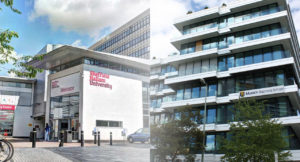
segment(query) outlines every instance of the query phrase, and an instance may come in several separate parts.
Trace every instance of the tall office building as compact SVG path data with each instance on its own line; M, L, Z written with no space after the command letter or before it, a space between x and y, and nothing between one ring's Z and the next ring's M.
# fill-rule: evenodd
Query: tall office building
M150 58L150 9L148 9L142 13L131 20L113 32L96 43L89 48L91 50L116 54L118 55L122 55L141 58L148 59Z
M180 55L170 56L164 59L154 60L151 64L150 88L151 104L151 123L163 123L172 118L180 118L180 114L175 110L189 105L195 113L204 115L205 96L208 106L206 119L206 150L205 161L220 161L221 154L217 154L220 144L216 137L221 136L226 138L230 127L229 123L235 119L231 110L235 108L233 104L241 98L254 98L258 100L266 100L265 106L267 111L284 125L284 131L285 136L292 135L287 139L288 149L292 154L291 161L300 161L300 118L297 114L300 107L299 77L300 57L299 45L289 5L286 0L244 0L234 2L217 7L206 9L186 15L175 20L175 27L183 34L179 37L172 39L171 43L180 51ZM207 91L205 86L199 79L204 79L208 86ZM202 156L197 156L198 161Z

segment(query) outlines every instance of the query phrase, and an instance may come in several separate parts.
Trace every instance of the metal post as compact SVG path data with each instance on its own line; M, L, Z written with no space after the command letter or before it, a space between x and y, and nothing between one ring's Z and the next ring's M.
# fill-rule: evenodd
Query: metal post
M81 131L81 147L84 147L84 131Z
M98 131L98 146L100 146L100 131Z
M110 145L112 145L112 132L110 132Z
M206 121L206 110L207 112L206 108L207 96L207 90L208 88L207 83L205 83L204 79L203 81L204 83L206 88L205 93L205 98L204 109L204 113L203 128L203 147L201 159L201 162L204 162L205 145L205 137L206 139L205 135L206 131L205 133Z
M60 133L60 140L59 147L63 147L64 134L62 130Z
M96 144L97 132L94 132L94 144Z
M37 130L33 129L32 136L32 148L35 148L36 146L36 131Z

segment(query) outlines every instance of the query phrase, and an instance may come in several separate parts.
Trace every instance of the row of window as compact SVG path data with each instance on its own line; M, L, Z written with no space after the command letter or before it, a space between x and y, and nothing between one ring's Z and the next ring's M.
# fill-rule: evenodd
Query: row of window
M257 7L252 9L221 17L214 19L212 19L197 23L189 25L183 27L183 32L182 32L184 35L187 34L204 31L208 29L214 28L218 26L220 28L224 28L231 24L238 23L244 21L261 16L262 16L278 12L282 10L277 4L271 4L269 5L264 6L260 7Z
M150 91L154 91L157 92L161 91L165 89L168 89L170 87L168 85L164 84L164 83L163 79L162 81L158 81L158 82L151 83L150 87Z
M174 66L170 65L166 65L159 67L155 67L151 69L151 75L163 75L167 73L175 72L176 70L176 68Z
M203 41L202 50L206 50L216 48L220 49L227 48L231 45L258 39L267 37L281 34L287 31L280 27L282 26L278 23L270 25L269 25L251 29L238 32L231 34L230 34L223 36L216 37L205 39ZM185 54L196 52L196 42L191 42L193 43L184 44L181 46L181 50L180 52L182 55Z
M116 43L125 38L136 31L137 31L145 26L150 24L150 15L148 15L141 20L134 24L130 26L125 30L121 33L115 36L108 41L101 45L94 50L98 51L102 51Z
M218 96L223 97L221 96L226 96L232 93L237 93L241 91L270 87L284 85L291 85L295 84L294 77L291 69L283 69L279 70L268 71L259 73L249 73L235 77L232 77L218 80L218 84L214 83L208 84L206 91L206 86L194 85L189 84L184 86L179 86L177 90L175 95L170 95L156 98L152 98L151 103L151 107L155 108L159 108L162 102L167 102L185 100L198 98L202 98L206 96Z
M96 126L99 127L121 127L122 129L123 125L123 122L121 121L112 121L100 120L96 120Z
M206 123L211 124L215 123L218 124L223 124L231 122L236 121L234 114L234 104L221 104L223 105L219 105L207 106L206 121ZM264 100L265 110L265 112L269 114L274 118L280 117L295 116L297 115L297 112L292 107L289 101L288 97L281 97L277 98L273 98ZM166 113L154 114L151 117L151 124L163 124L167 122L172 119L180 120L181 116L181 113L175 110L173 114ZM193 113L193 118L190 119L198 124L202 124L203 122L204 108L202 105L201 107L195 108L188 113Z
M212 71L216 71L217 69L217 58L209 58L211 59L206 59L193 62L186 63L184 64L180 64L179 66L178 75L181 76L189 75L194 74L202 73Z
M146 71L145 71L132 67L115 63L107 61L102 60L98 60L90 58L82 58L63 64L50 69L50 73L52 74L78 65L85 63L84 64L94 65L98 66L115 70L123 71L125 72L132 73L140 75L148 76L150 74Z
M32 83L26 83L14 82L4 81L0 81L0 86L6 87L10 87L25 88L32 88Z
M143 54L144 56L145 54L150 52L150 47L146 47L141 49L140 49L130 54L129 55L129 56L142 58ZM146 58L148 57L143 57Z
M290 53L285 51L281 45L277 46L276 46L250 51L235 54L221 57L218 58L218 71L225 71L229 69L229 68L247 65L253 64L270 61L290 57Z
M1 90L0 93L2 95L14 96L18 96L19 97L18 102L18 104L16 105L21 106L31 106L32 104L32 93L28 92L21 92L11 91L7 91Z
M139 43L144 41L150 38L150 32L146 32L144 33L136 38L135 38L131 40L125 44L121 45L123 46L118 47L111 51L113 52L110 53L116 54L121 53L121 52L126 50L127 49L136 45Z

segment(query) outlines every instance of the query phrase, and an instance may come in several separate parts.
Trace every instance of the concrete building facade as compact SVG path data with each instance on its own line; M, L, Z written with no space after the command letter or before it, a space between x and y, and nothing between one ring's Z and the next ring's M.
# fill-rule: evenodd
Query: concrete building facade
M172 39L171 43L179 50L181 54L162 59L153 60L151 64L150 85L151 107L151 123L163 123L172 118L180 118L180 114L175 110L187 106L193 108L193 113L204 114L205 97L208 105L206 115L206 149L205 162L220 161L221 154L219 154L217 137L221 136L226 138L230 127L229 123L234 121L234 115L231 110L235 108L233 104L241 98L254 98L258 100L266 100L266 111L270 113L273 118L278 118L285 128L284 133L292 136L287 140L288 148L292 154L291 161L300 161L300 119L299 114L300 104L299 81L300 57L299 45L288 1L284 0L246 0L237 1L217 7L206 9L186 15L175 20L175 27L183 34L179 37ZM203 128L202 121L194 121L199 123L199 129ZM207 90L205 84L201 83L199 79L204 79L207 84ZM202 159L197 154L197 160Z

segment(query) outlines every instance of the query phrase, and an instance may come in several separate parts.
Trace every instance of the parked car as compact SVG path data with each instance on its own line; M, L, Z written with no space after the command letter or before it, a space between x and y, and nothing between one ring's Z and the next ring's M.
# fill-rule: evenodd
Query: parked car
M148 128L141 128L139 129L134 133L129 135L128 135L127 139L130 143L137 142L143 142L141 143L149 142L150 138L150 129Z

